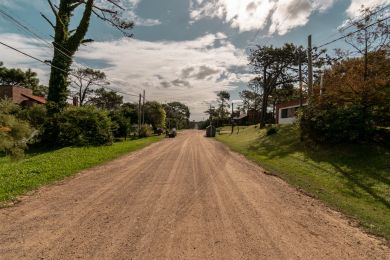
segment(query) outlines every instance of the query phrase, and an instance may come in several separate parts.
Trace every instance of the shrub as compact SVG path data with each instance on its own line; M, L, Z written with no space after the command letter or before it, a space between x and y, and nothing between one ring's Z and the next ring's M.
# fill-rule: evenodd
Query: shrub
M32 127L30 126L28 122L18 118L16 113L20 111L18 106L7 100L2 100L0 103L0 151L4 152L10 155L14 158L19 158L23 156L29 140L32 137L33 131Z
M129 117L125 117L125 114L121 111L113 111L111 112L110 112L109 116L112 122L112 129L113 135L117 138L123 137L126 138L129 134L131 130L131 124L130 119Z
M335 143L358 142L369 140L372 136L375 130L375 127L370 120L370 113L362 107L358 105L342 106L331 105L325 106L311 104L311 105L304 109L302 114L300 116L299 123L303 136L319 143Z
M266 134L268 136L270 136L276 134L278 131L278 129L274 127L271 127L267 129Z
M150 126L146 125L142 125L140 129L140 137L144 138L145 137L149 137L153 135L153 130Z
M113 139L111 129L112 124L110 119L105 111L99 110L91 106L85 106L81 107L68 107L62 112L51 116L47 121L45 125L45 131L43 141L45 143L49 146L57 146L61 147L68 146L94 146L112 144Z

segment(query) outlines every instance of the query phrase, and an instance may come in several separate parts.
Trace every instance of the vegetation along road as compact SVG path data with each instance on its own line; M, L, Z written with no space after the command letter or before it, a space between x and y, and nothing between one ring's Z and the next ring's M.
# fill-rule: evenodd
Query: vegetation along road
M78 258L91 259L292 259L298 258L315 259L390 259L390 249L379 240L370 236L350 224L345 217L293 188L277 177L263 174L262 169L247 160L242 156L232 152L222 144L204 137L203 132L185 131L175 139L165 140L106 164L84 171L67 181L40 189L36 194L24 197L18 205L0 210L0 255L2 259L74 259Z

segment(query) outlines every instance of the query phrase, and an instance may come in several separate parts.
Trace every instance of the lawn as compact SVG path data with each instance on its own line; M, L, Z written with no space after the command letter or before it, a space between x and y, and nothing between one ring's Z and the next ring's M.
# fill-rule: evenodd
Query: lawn
M40 187L40 186L64 179L65 177L73 175L82 170L107 162L127 153L140 149L150 144L161 140L160 136L148 138L124 141L115 143L111 146L91 147L70 147L52 151L31 151L27 153L25 158L19 161L13 161L8 157L0 157L0 204L13 199L17 196Z
M228 145L233 150L243 154L260 165L267 170L276 174L294 186L300 188L315 197L323 201L332 207L355 219L370 232L390 239L390 150L371 145L343 145L323 147L310 147L299 141L298 131L292 126L281 126L277 134L270 136L266 136L265 131L253 127L241 128L239 134L230 135L230 128L224 128L216 139Z

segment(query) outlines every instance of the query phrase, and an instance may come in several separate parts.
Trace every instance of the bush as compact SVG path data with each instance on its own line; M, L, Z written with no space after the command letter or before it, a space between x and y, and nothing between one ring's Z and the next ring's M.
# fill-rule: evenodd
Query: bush
M267 129L266 134L268 136L270 136L276 134L278 131L278 129L274 127L271 127Z
M149 137L153 135L153 130L150 126L146 125L142 125L140 129L140 136L138 136L143 138L145 137Z
M32 137L33 132L32 128L27 121L18 118L16 113L20 111L19 107L8 100L2 100L0 103L0 151L4 152L10 155L14 158L18 158L23 157L25 148L26 150L29 139Z
M300 116L299 123L303 136L319 143L354 143L368 140L372 138L375 128L370 119L370 115L369 111L365 111L364 108L358 105L342 106L331 105L327 106L315 105L312 104L305 108Z
M45 130L43 142L50 146L64 147L65 146L95 146L112 144L113 138L111 128L112 124L107 112L97 109L91 106L84 106L82 107L68 107L62 112L51 116L47 121L45 125Z
M129 134L131 130L131 124L130 119L129 117L125 117L125 114L121 111L111 111L109 115L110 118L112 123L112 130L114 137L119 138L123 137L126 139Z

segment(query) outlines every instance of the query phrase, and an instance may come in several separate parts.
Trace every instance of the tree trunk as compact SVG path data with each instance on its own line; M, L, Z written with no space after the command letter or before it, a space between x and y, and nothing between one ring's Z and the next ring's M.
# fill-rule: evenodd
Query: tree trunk
M266 123L266 119L268 103L268 93L266 92L264 92L262 102L261 114L260 119L260 128L264 128Z
M57 104L57 110L65 106L67 101L68 92L68 88L69 82L68 83L69 70L72 63L71 59L65 56L57 49L55 49L53 58L52 63L53 67L52 67L50 76L49 85L49 89L48 100L53 102ZM52 111L57 112L59 111Z

